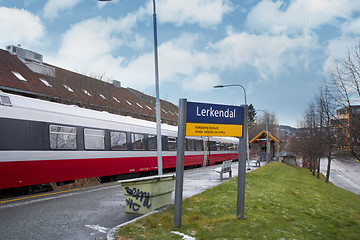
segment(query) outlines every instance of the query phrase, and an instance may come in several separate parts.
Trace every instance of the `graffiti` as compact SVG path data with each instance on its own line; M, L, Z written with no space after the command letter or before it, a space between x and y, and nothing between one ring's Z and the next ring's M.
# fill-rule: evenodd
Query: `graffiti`
M141 206L138 204L133 202L133 199L129 198L130 199L126 199L126 204L128 205L131 210L131 207L134 211L138 211L139 210Z
M131 189L129 187L125 187L125 189L127 193L128 194L137 200L138 200L143 203L142 206L148 208L148 210L151 206L151 204L149 204L150 198L150 193L148 192L144 192L139 189L138 189L135 187ZM127 205L135 211L138 211L141 207L141 205L137 203L133 202L133 199L127 199L126 201Z

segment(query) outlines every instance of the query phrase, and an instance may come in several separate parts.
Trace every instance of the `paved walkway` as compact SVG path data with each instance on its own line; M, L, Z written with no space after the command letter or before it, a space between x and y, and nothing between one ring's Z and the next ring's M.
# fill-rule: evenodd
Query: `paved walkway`
M220 174L212 170L216 168L221 167L221 165L214 165L216 166L203 167L184 171L183 190L183 199L193 196L202 192L209 188L216 186L229 180L230 178L228 173L223 174L223 180L220 180ZM119 225L110 230L107 235L107 240L115 240L114 236L118 228L128 224L141 218L148 215L148 214ZM233 162L231 166L232 168L232 178L238 176L238 162ZM259 167L255 167L255 163L250 163L250 170L245 170L248 172L253 171ZM172 194L172 204L174 203L175 195L175 190ZM261 167L267 163L265 162L261 162Z
M223 180L220 180L220 174L212 170L216 168L221 167L221 165L214 165L216 166L205 167L188 170L184 172L183 195L183 199L187 198L200 193L207 189L215 186L229 180L229 174L227 173L223 174ZM232 177L238 177L238 162L233 162L231 166L232 168ZM253 162L249 165L251 169L246 172L252 171L258 168ZM172 202L174 204L174 193L173 191ZM266 164L266 162L262 162L261 165L262 166Z

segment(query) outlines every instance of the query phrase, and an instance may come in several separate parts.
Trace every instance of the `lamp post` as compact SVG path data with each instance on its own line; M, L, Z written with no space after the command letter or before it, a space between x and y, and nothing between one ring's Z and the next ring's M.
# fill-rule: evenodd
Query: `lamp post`
M248 108L246 100L246 91L244 87L242 85L238 84L232 84L230 85L218 85L213 87L215 88L219 88L235 86L239 86L243 88L245 97L245 105L243 105L244 111L243 120L244 124L244 128L245 130L243 134L243 137L239 138L239 154L238 175L237 198L237 208L235 217L241 219L246 219L246 216L244 215L245 201L245 185L246 163L246 152L248 152L248 129L247 118ZM245 140L246 138L246 142L244 142ZM246 147L244 146L246 143Z
M265 117L266 131L267 137L266 152L266 161L269 162L269 157L270 153L269 155L270 145L269 139L268 128L268 121L267 112L264 110L255 110L258 111L264 112Z
M156 13L156 9L155 0L153 0L153 20L154 42L154 47L155 69L155 74L156 96L156 117L157 139L157 151L158 171L158 175L163 175L162 158L162 151L161 130L161 110L159 94L159 84L158 63L158 55L157 34L157 30Z
M158 175L163 175L162 156L162 150L161 129L161 110L159 94L159 84L158 63L158 56L157 35L157 30L156 13L156 9L155 0L153 0L153 23L154 43L154 47L155 69L155 76L156 98L156 118L157 140L157 155L158 171ZM98 0L101 1L112 1L110 0Z
M247 105L246 91L244 87L240 84L230 84L226 85L218 85L214 86L214 88L218 88L231 87L235 86L237 87L241 87L243 90L244 91L245 105ZM249 141L248 126L246 126L247 134L247 140L246 138L247 144L246 150L247 152L247 157L248 161L247 162L248 166L247 170L248 170L252 169L250 167L249 148Z

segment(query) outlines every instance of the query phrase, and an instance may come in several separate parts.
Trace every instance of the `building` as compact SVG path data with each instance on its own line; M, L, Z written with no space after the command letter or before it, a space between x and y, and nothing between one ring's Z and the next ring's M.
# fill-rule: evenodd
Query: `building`
M285 152L281 151L283 152L278 152L276 155L277 160L280 162L284 163L288 165L294 166L298 166L297 165L296 153L292 152Z
M67 104L80 106L81 107L123 115L152 121L156 121L155 97L144 94L134 89L121 87L121 83L115 80L109 83L55 66L45 63L41 54L11 45L6 48L6 50L0 49L0 90L6 92ZM178 117L178 107L170 102L161 100L161 116L162 122L173 125L177 125Z
M336 111L336 117L333 118L331 123L332 127L336 129L336 136L338 140L338 145L339 151L346 151L344 152L353 151L358 151L360 144L360 105L353 105L355 106L345 107L341 108Z

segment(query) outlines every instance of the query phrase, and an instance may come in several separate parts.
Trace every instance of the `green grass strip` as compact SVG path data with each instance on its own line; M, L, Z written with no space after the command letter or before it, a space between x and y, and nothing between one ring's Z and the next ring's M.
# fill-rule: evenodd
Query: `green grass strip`
M237 187L237 177L183 201L182 228L178 230L173 224L173 217L174 207L172 206L166 211L149 216L119 229L117 233L118 239L162 239L182 239L182 237L171 233L171 231L177 231L193 237L199 240L204 239L317 239L360 239L360 196L324 182L324 176L320 180L315 177L306 169L293 167L277 162L273 162L246 175L246 187L245 210L246 220L241 220L234 218L236 211Z

